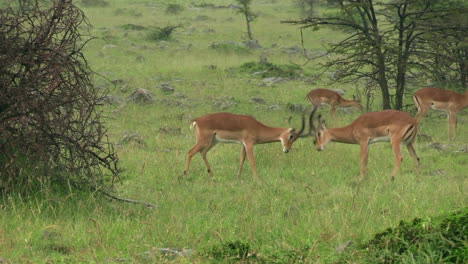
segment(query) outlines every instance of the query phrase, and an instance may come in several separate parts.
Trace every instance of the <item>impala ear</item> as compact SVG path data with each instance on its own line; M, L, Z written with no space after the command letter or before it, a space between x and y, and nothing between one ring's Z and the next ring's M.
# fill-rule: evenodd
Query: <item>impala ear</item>
M295 132L295 129L293 128L289 128L288 132L290 133Z

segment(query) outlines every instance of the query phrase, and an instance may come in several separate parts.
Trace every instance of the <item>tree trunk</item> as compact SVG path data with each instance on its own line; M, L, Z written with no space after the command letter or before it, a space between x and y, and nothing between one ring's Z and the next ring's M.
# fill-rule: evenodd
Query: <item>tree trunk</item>
M246 11L245 15L247 27L247 33L249 40L253 40L253 37L251 32L250 21L249 16Z

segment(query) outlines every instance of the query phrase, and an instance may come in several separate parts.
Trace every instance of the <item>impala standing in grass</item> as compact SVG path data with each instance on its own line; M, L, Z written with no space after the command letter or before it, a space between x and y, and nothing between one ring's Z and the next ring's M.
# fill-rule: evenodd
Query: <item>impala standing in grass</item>
M419 122L429 109L446 111L448 114L449 129L448 130L449 138L452 137L452 138L456 136L456 116L458 112L468 107L468 90L466 90L464 94L460 94L450 90L446 90L435 88L423 88L416 91L413 95L413 99L415 104L418 109L418 112L416 116L417 121Z
M315 138L314 144L319 151L323 150L326 144L331 141L341 143L356 144L360 144L360 181L367 173L368 152L369 144L389 141L395 156L395 163L393 171L391 175L392 182L401 164L402 156L400 146L402 144L406 145L408 150L418 168L419 159L416 153L415 146L415 141L418 131L418 124L416 120L407 113L394 110L387 110L376 112L370 112L363 114L347 126L338 128L326 128L323 121L319 115L318 120L318 127L314 126L313 114L316 107L309 118L310 128Z
M308 93L306 97L313 106L318 107L323 104L326 104L330 105L330 116L333 117L335 116L335 111L336 107L354 107L357 109L362 111L362 107L359 100L356 100L353 95L353 100L347 100L341 97L339 93L332 90L324 89L313 89Z
M196 153L200 152L212 181L214 180L214 176L206 156L208 151L217 143L238 143L242 145L240 156L240 167L238 173L238 179L241 174L246 155L250 162L254 177L258 179L253 152L253 145L274 142L281 142L285 153L289 152L293 143L300 137L308 136L310 133L303 134L305 123L304 117L302 117L302 126L298 131L293 128L271 127L265 125L250 116L227 113L213 113L192 120L191 128L195 128L196 134L196 143L188 152L184 175L187 175L191 159Z

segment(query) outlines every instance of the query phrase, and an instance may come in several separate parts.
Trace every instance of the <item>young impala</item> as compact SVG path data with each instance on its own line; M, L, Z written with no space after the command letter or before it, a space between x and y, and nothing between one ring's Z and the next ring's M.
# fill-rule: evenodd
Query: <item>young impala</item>
M325 89L313 89L308 93L306 97L313 106L318 107L322 104L326 104L330 105L330 116L333 117L335 116L335 111L336 107L348 107L352 106L362 111L362 107L359 100L347 100L341 97L339 93L331 90Z
M187 175L191 159L197 152L200 152L212 180L214 179L213 173L206 157L207 152L217 143L240 143L242 146L240 156L240 167L238 173L238 177L240 177L246 155L250 162L254 177L258 180L253 152L253 145L274 142L281 142L285 153L289 152L293 143L300 137L308 136L309 133L302 134L304 130L305 124L304 116L302 119L302 126L298 131L293 128L271 127L265 125L250 116L227 113L213 113L192 120L191 128L195 128L196 134L196 143L188 152L184 175Z
M418 109L418 112L416 116L418 123L431 107L433 110L442 110L448 112L449 130L448 128L449 137L456 137L456 116L458 112L468 107L468 90L463 94L456 93L450 90L446 90L434 88L423 88L416 91L413 95L413 99L415 104Z
M418 122L407 113L394 110L385 110L377 112L370 112L363 114L347 126L338 128L326 128L323 121L319 115L318 120L318 128L313 125L313 111L309 121L311 130L315 137L314 142L318 151L323 150L325 145L331 141L336 142L352 144L359 144L361 149L360 156L360 181L367 173L367 165L369 144L386 141L390 141L395 157L395 165L391 177L392 182L401 164L402 156L400 146L402 144L406 145L409 152L413 159L417 168L419 161L415 148L415 141L418 130Z

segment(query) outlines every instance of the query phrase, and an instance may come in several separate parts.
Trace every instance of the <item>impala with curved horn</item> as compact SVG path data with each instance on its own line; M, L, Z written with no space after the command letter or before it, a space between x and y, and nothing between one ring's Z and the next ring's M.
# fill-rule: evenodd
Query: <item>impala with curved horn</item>
M450 90L446 90L435 88L423 88L416 91L413 95L413 100L418 110L416 117L417 121L419 122L429 109L440 110L448 112L449 129L448 130L449 137L456 137L456 116L458 112L468 107L468 89L464 94L460 94Z
M360 144L360 180L367 174L368 149L370 144L380 142L390 142L395 156L395 165L391 177L392 182L401 164L402 156L400 146L402 144L406 145L409 152L418 168L419 159L416 153L415 146L415 141L418 131L418 122L407 113L394 110L387 110L376 112L370 112L363 114L347 126L338 128L326 128L323 121L319 115L318 120L318 125L316 128L313 123L313 116L316 108L314 108L309 120L311 130L315 138L314 143L319 151L323 150L326 144L331 141L341 143L356 144Z
M213 113L192 120L191 128L195 128L196 134L196 143L188 152L184 175L187 175L191 159L197 152L200 152L212 180L214 179L214 175L206 157L208 151L217 143L240 143L242 147L240 155L240 167L238 173L238 177L240 177L246 155L250 162L254 177L258 179L253 152L253 145L274 142L281 142L285 153L289 152L293 144L298 138L308 136L311 132L303 134L305 126L304 116L302 116L302 125L298 132L295 128L270 127L263 124L250 116L227 113Z
M353 95L353 100L349 100L345 99L337 92L332 90L326 89L313 89L305 96L308 100L313 106L318 107L323 104L327 104L330 105L330 116L333 117L335 116L335 111L336 107L354 107L362 112L362 107L359 100L357 100Z

